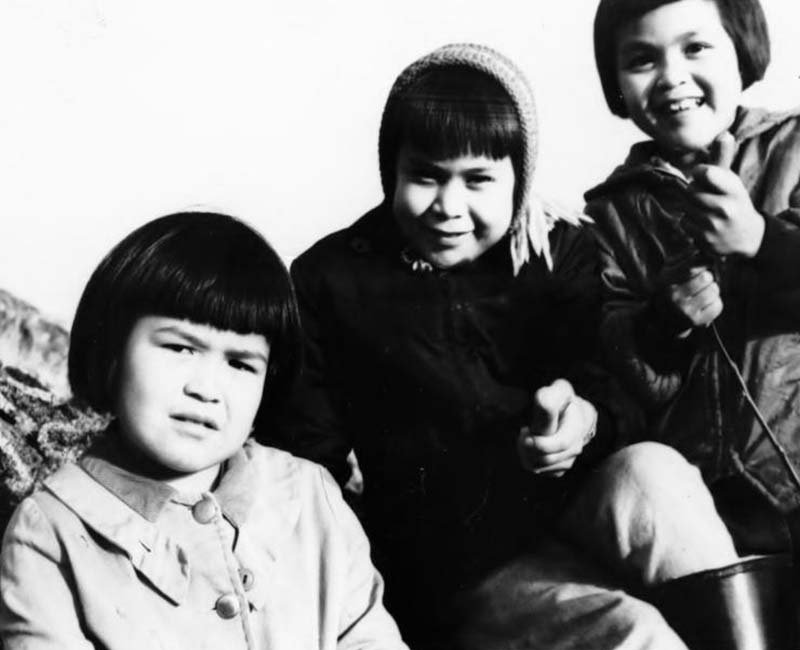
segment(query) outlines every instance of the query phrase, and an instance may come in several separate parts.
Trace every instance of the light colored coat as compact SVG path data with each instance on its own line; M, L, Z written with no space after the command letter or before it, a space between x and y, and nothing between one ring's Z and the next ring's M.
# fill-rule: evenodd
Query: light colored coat
M333 480L320 466L250 442L229 463L217 489L206 495L180 495L163 485L128 473L96 456L63 468L46 481L45 488L22 502L6 531L0 563L0 636L7 650L56 648L161 649L192 648L296 650L307 648L405 649L395 625L382 604L383 582L370 561L368 541Z

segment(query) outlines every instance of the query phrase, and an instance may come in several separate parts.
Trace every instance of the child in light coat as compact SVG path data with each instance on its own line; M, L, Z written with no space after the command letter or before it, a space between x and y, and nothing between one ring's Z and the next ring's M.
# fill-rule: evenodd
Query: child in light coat
M236 219L213 213L178 213L149 222L121 241L97 267L82 296L72 329L68 376L76 396L113 415L111 427L79 463L66 465L45 481L43 488L22 502L7 528L0 558L0 636L4 650L209 648L277 650L363 648L393 650L406 649L382 602L383 582L371 563L367 538L328 473L319 466L256 443L249 437L254 426L269 427L298 365L299 326L293 288L279 257L257 233Z

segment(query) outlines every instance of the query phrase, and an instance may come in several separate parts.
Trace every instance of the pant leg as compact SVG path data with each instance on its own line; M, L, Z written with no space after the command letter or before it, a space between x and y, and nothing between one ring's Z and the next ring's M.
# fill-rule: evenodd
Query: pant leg
M519 650L523 649L558 650L688 650L654 607L622 591L614 583L614 578L575 549L553 538L546 541L534 553L518 558L493 573L475 588L459 596L453 616L460 622L457 649L462 650Z
M609 457L589 476L559 522L559 533L636 585L648 587L684 575L731 564L738 559L730 534L716 511L712 498L697 469L672 448L658 443L646 442L627 447Z

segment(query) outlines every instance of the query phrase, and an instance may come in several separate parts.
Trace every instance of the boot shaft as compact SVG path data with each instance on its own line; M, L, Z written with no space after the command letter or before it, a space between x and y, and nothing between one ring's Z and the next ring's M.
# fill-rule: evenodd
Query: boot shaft
M791 556L787 554L752 557L722 568L699 572L667 582L654 589L651 599L667 621L692 650L797 650L796 594Z

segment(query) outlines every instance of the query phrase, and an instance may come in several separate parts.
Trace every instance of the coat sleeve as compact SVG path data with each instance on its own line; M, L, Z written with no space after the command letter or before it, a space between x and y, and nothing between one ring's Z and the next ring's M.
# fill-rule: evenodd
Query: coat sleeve
M765 218L765 231L761 246L752 263L759 276L758 291L794 293L795 302L800 291L800 265L797 260L800 249L800 119L796 115L781 123L767 135L748 142L741 154L741 166L740 175L743 179L754 178L753 185L750 190L755 204Z
M795 300L800 293L800 265L797 261L800 250L800 184L790 196L790 207L776 215L764 215L765 223L764 237L758 252L753 261L753 266L759 274L759 289L774 292L789 292L795 294Z
M331 325L324 320L324 304L329 297L325 296L320 279L321 272L313 262L301 257L291 267L292 278L295 284L303 329L303 369L292 393L286 415L279 428L277 444L286 448L294 454L321 464L328 469L340 485L345 485L352 471L347 459L352 446L342 421L338 385L330 370L328 353L332 335Z
M383 580L371 561L369 542L357 518L344 501L339 488L325 471L321 471L323 488L347 548L347 570L339 625L338 650L408 650L393 619L383 605Z
M5 534L0 559L0 639L5 650L89 650L95 647L83 634L71 571L51 523L32 496L21 503L11 520Z
M677 334L680 328L671 318L671 313L659 303L659 297L652 289L652 280L643 276L645 272L636 261L636 244L627 236L622 218L612 200L600 200L588 204L587 211L595 222L594 232L598 241L602 300L602 311L600 325L600 344L604 360L647 413L656 411L669 402L680 390L683 373L688 363L690 350L685 341L678 339Z
M582 461L590 462L639 437L643 426L643 417L632 398L616 379L601 358L598 333L601 301L598 274L599 263L598 244L593 232L586 226L578 227L563 225L550 234L554 261L555 301L550 311L554 320L550 327L555 337L553 348L563 351L565 356L560 359L566 378L570 380L578 394L592 403L599 412L597 435L582 456Z

